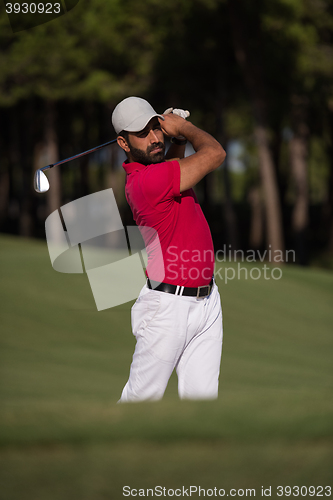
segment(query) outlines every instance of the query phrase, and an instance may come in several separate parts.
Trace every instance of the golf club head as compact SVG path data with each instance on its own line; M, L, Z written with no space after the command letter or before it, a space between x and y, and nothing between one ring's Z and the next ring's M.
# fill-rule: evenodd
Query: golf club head
M46 176L42 170L38 169L35 173L34 180L34 187L35 191L39 193L43 193L49 190L50 185L48 180Z

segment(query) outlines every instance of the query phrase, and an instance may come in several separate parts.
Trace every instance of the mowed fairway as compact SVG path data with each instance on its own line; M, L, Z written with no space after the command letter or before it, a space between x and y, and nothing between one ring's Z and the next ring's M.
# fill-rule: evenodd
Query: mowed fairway
M135 489L159 486L173 489L192 486L222 489L255 489L257 497L261 495L261 487L272 487L272 498L278 498L276 486L321 486L332 485L333 455L332 355L333 337L333 272L284 266L282 280L246 280L218 281L222 301L224 320L224 339L219 400L211 402L179 402L177 394L177 379L173 376L162 402L121 405L116 404L127 377L135 343L130 326L130 303L97 313L87 276L56 273L52 268L45 243L1 235L0 240L1 415L0 438L0 500L99 500L124 498L122 489L126 484Z

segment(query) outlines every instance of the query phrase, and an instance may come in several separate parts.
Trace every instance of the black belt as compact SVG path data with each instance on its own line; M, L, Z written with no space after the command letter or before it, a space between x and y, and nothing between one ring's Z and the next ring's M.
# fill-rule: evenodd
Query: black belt
M184 287L165 283L161 283L151 280L147 277L147 285L149 289L153 289L158 291L162 291L168 293L185 296L190 296L198 298L201 298L209 296L214 283L213 277L209 285L204 286L200 286L196 288L194 287Z

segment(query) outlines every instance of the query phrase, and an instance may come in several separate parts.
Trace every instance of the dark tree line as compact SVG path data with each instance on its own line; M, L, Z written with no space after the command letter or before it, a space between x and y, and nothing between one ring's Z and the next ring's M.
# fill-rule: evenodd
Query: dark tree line
M33 173L36 169L104 142L114 136L110 121L111 111L119 100L129 95L138 95L149 99L160 113L168 106L190 109L193 122L214 135L226 147L234 140L242 146L244 170L237 173L228 159L223 167L204 179L197 188L204 210L209 217L216 245L229 244L234 248L296 248L298 263L305 264L315 257L333 255L333 7L328 0L296 0L290 3L280 0L218 0L170 1L163 4L154 0L140 3L135 1L95 0L89 3L83 0L66 16L26 31L12 34L8 20L2 11L0 21L0 230L24 236L44 236L43 224L47 215L66 202L99 189L113 187L125 223L130 217L123 193L124 176L117 147L48 172L51 188L47 195L37 195L32 188Z

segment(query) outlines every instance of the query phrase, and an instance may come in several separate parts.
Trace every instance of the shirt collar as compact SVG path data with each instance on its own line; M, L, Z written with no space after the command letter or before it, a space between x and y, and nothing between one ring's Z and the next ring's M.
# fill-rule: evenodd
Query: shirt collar
M146 165L141 164L137 162L132 162L130 163L126 161L122 165L127 174L129 174L135 171L139 171L144 169L145 167L146 169Z

